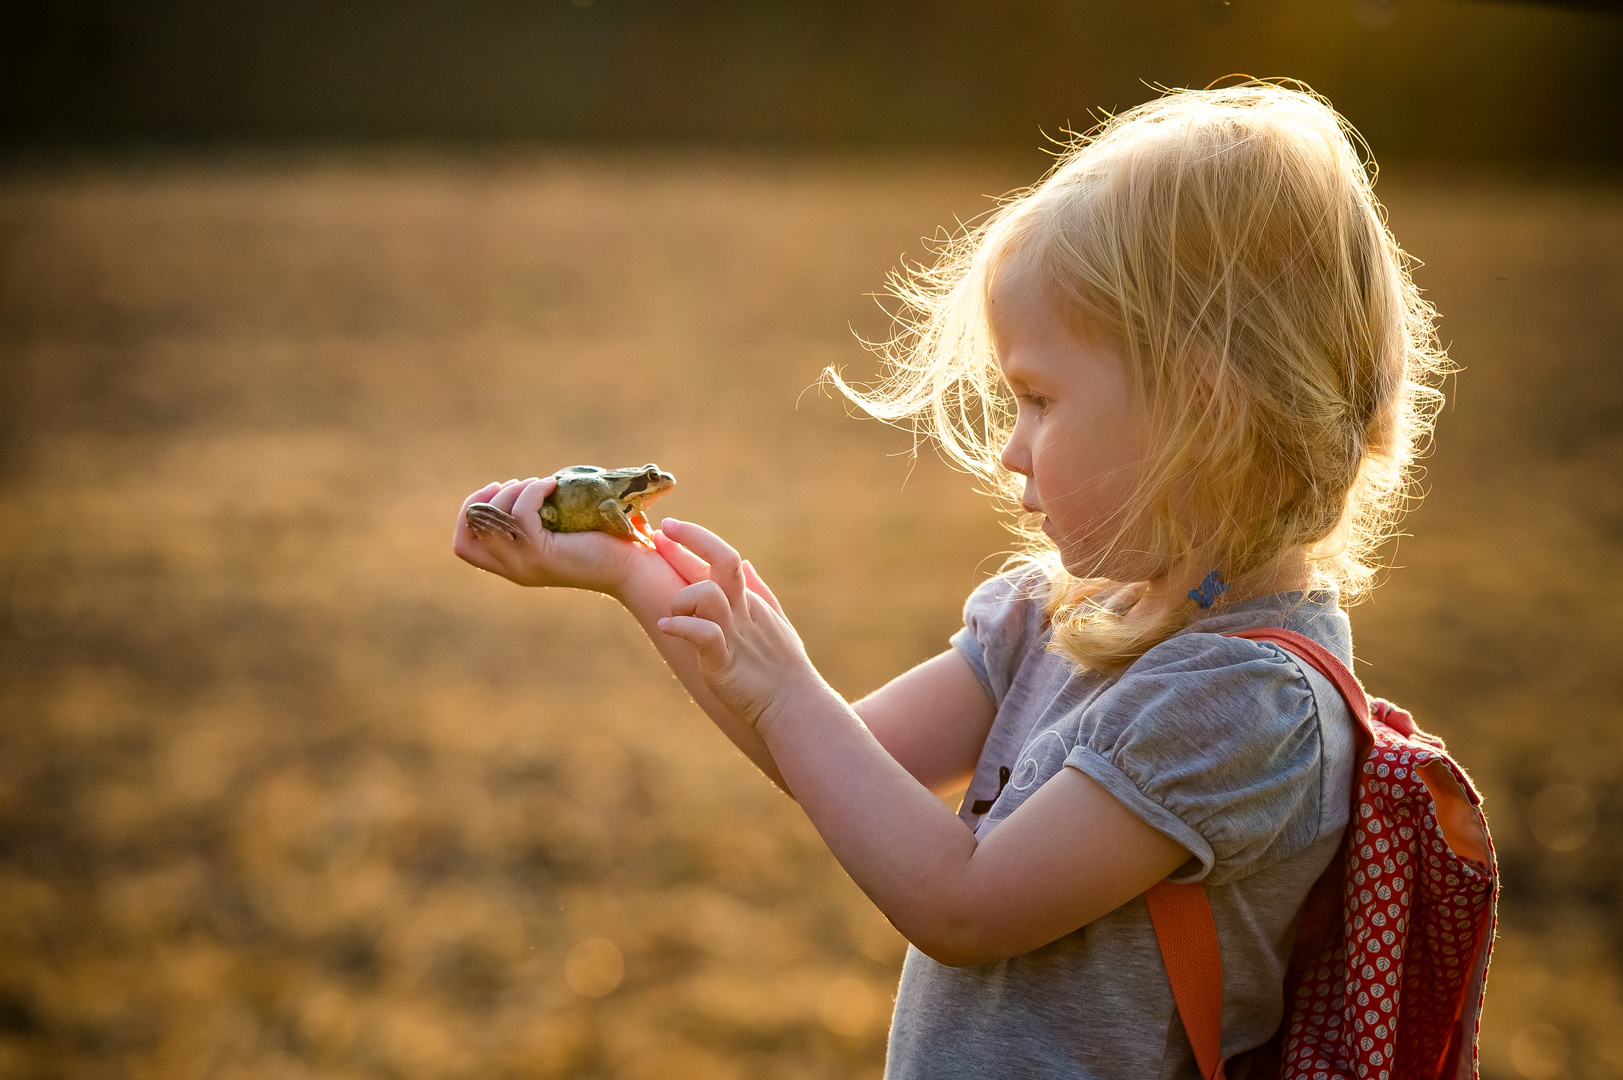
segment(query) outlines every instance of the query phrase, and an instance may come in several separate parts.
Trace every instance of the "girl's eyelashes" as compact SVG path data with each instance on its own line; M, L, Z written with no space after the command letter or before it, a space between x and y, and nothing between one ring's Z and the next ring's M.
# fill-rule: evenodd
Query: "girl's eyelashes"
M1042 411L1048 407L1049 399L1042 395L1027 392L1017 395L1017 400L1022 403L1025 404L1038 411Z

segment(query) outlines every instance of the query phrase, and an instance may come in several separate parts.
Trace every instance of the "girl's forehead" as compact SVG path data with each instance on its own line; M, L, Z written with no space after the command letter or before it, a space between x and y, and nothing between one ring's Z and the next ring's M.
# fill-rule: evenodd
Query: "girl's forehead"
M1038 268L1039 258L1031 243L1018 244L1009 243L999 251L992 253L986 285L986 293L989 303L994 303L1001 297L1006 297L1012 292L1022 293L1030 289L1042 287L1042 275Z
M1018 345L1030 345L1040 341L1074 343L1092 351L1100 349L1116 352L1116 343L1112 335L1094 324L1080 312L1057 303L1047 277L1027 258L1019 263L1006 263L995 271L988 289L986 312L1000 368L1008 372L1011 357L1007 354ZM1018 365L1022 354L1017 350L1012 360Z
M1034 333L1054 333L1062 328L1065 320L1053 300L1047 280L1029 256L1017 256L1001 261L994 269L986 292L986 315L995 338L1013 333L1028 336Z

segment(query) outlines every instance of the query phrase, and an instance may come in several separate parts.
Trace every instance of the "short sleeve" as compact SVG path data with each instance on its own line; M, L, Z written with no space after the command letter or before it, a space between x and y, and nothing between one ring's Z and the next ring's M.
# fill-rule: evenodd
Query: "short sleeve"
M964 606L964 626L950 638L950 643L965 657L981 683L995 702L1001 704L1021 664L1032 649L1045 647L1039 642L1046 630L1046 615L1042 593L1044 578L1038 569L1026 567L991 578L972 591Z
M1224 884L1263 869L1307 847L1319 835L1324 777L1323 738L1315 695L1302 670L1280 649L1254 641L1200 633L1177 636L1153 648L1087 707L1082 737L1065 762L1098 781L1143 820L1185 846L1195 857L1171 879Z

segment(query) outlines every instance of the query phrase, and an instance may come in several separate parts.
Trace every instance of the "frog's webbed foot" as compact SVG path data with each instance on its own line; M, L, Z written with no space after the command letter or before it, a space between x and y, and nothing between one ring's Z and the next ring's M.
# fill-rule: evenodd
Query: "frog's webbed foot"
M636 541L653 550L657 550L653 538L653 529L645 514L640 510L630 515L629 519L635 535Z
M514 541L521 541L523 537L517 519L494 505L482 502L476 502L468 507L465 515L467 523L472 530L481 537L488 533L504 532Z

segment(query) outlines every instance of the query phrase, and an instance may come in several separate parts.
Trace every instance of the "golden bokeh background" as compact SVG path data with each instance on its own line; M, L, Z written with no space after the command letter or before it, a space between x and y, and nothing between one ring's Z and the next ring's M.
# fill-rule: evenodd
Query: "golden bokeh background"
M448 541L460 500L483 483L579 463L663 465L680 484L656 509L713 526L754 560L836 688L855 696L944 647L968 590L997 567L1009 538L970 483L901 433L853 416L816 384L825 365L874 372L857 339L887 332L877 293L887 272L1046 167L1041 134L1235 71L1305 78L1360 126L1383 166L1379 189L1458 363L1416 511L1386 584L1353 615L1360 676L1446 738L1485 791L1505 886L1481 1046L1486 1080L1623 1078L1623 271L1623 20L1606 0L1213 0L660 4L645 0L19 0L0 6L0 1080L745 1080L877 1078L904 943L841 872L803 817L707 725L622 611L597 596L522 590L458 563Z
M853 417L814 385L824 364L872 370L854 335L886 326L869 293L921 237L1027 178L999 159L563 153L525 156L316 155L45 167L0 181L10 385L0 517L5 753L0 758L0 1075L26 1077L876 1077L903 943L839 870L802 816L707 726L621 611L595 596L522 590L455 561L448 538L460 499L483 482L581 461L662 463L680 479L660 509L712 525L750 555L779 593L833 684L855 695L944 646L966 591L995 565L1007 538L971 485L894 431ZM1388 583L1353 616L1362 677L1449 740L1484 788L1507 886L1482 1045L1488 1077L1623 1076L1623 990L1618 986L1619 618L1623 595L1619 429L1623 192L1603 182L1391 169L1380 187L1459 363L1418 510Z

